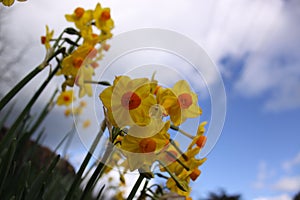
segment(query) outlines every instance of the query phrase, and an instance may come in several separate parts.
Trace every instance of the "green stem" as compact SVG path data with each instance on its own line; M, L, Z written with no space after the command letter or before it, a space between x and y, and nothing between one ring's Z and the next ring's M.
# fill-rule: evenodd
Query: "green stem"
M15 121L11 127L8 132L4 137L0 144L0 149L2 149L3 145L5 145L10 139L14 137L16 131L19 125L24 119L29 112L31 108L37 100L38 98L49 83L59 69L60 65L57 65L57 66L46 79L40 87L35 93L28 103L24 109Z
M67 134L68 135L67 139L68 139L64 147L63 152L63 157L66 158L67 158L66 155L67 157L67 152L69 148L74 137L75 131L76 131L76 127L75 122L74 122L71 129Z
M33 70L25 77L13 88L1 99L0 104L0 110L2 110L5 106L20 90L33 78L40 72L43 70L42 64L38 66Z
M59 48L57 51L53 52L57 46L65 31L63 31L59 36L55 43L54 44L50 52L47 52L46 57L42 63L35 68L16 85L1 99L0 104L0 111L4 108L7 103L21 90L28 82L44 69L45 69L49 62L55 57L59 54L65 52L65 48Z
M55 97L58 91L58 89L56 89L52 95L49 101L42 111L34 124L29 131L29 132L34 133L38 128L41 124L45 118L54 106L55 105L54 100Z
M188 171L190 170L188 166L187 166L179 159L173 154L170 152L166 151L166 153L174 159Z
M180 154L180 156L181 154L183 158L184 158L187 162L188 158L185 153L181 151L181 150L176 144L174 141L174 140L171 139L169 140L171 144Z
M187 189L183 184L182 186L181 182L176 175L175 175L170 171L168 167L166 167L166 166L162 161L158 160L158 161L162 166L168 173L172 178L175 182L178 188L186 192L187 190Z
M135 184L128 197L127 200L132 200L134 197L144 178L144 176L141 172Z
M72 184L65 198L65 200L71 200L73 196L75 190L78 186L80 182L82 176L92 156L106 128L106 121L104 120L103 119L100 130L93 142L92 146L90 147L89 151L86 156L80 167L79 171L78 171Z
M73 127L75 126L73 123L72 129L68 132L66 134L63 138L58 144L54 150L55 151L52 151L56 153L57 151L62 145L69 136L70 138L70 135L74 132Z
M111 84L107 81L99 81L85 80L84 83L87 84L97 84L107 86L111 86Z
M137 198L140 199L146 199L146 194L147 196L146 191L147 193L147 188L149 181L147 178L144 184L143 188L139 197Z
M103 156L100 162L89 180L84 190L80 199L82 200L86 199L87 195L88 194L89 194L92 189L92 188L95 183L97 179L97 178L102 171L106 165L107 162L112 154L113 149L113 145L109 143Z
M194 136L191 135L178 127L173 125L171 125L170 128L174 130L179 132L187 137L191 138L189 139L194 139Z
M0 112L12 98L28 83L29 83L31 79L32 79L46 67L52 58L53 58L64 51L65 51L65 48L62 48L55 52L47 58L39 65L28 74L16 85L1 99L0 104Z
M7 177L8 177L9 170L11 169L11 166L13 162L13 159L15 155L16 147L17 143L16 139L13 139L12 143L11 143L6 155L5 156L4 160L2 160L2 165L0 177L1 177L0 186L0 194L2 194L2 191L5 185Z

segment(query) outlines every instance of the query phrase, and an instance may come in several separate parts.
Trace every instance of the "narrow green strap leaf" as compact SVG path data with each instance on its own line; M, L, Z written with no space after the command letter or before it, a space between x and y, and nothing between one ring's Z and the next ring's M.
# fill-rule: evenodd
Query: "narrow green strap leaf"
M40 72L45 68L40 67L42 66L40 65L39 65L26 76L16 85L1 99L0 104L0 111L4 108L7 103L21 90L26 84Z
M144 178L144 176L141 172L135 184L128 197L127 200L132 200L136 194L136 193L142 182Z
M0 179L0 196L2 196L2 191L4 187L6 179L8 175L10 169L13 162L14 154L15 156L16 144L16 139L13 139L12 143L11 143L6 156L5 160L1 163L4 168L1 168Z
M8 132L4 137L0 144L0 149L2 149L4 145L10 141L15 135L15 133L19 125L20 124L21 124L24 119L29 112L31 108L37 100L38 98L49 83L56 73L60 67L59 64L51 73L43 83L40 87L35 93L24 109L15 121L11 127Z
M82 200L86 199L86 198L91 191L97 179L97 178L102 171L106 165L107 162L112 154L113 149L113 145L109 143L103 156L100 162L97 167L93 173L86 186L84 190L80 199Z
M77 187L78 187L82 177L83 173L85 170L100 140L106 128L106 123L103 119L100 130L93 142L92 146L90 147L89 151L85 157L84 160L81 165L79 170L76 175L74 180L65 198L65 200L71 200L74 192Z

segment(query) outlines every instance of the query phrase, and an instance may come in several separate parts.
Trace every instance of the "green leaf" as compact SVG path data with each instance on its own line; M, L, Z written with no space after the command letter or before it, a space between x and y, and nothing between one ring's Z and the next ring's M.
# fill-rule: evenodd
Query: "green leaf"
M75 29L71 27L67 27L69 28L66 28L64 32L69 34L72 35L80 35L80 33Z
M36 199L37 199L37 197L43 193L45 188L44 188L46 183L47 183L48 178L52 175L52 172L55 167L57 164L59 160L60 156L58 154L52 161L50 165L46 171L42 171L37 177L33 184L32 185L29 190L28 196L25 198L29 200Z
M63 39L68 43L74 46L79 46L77 43L68 38Z
M15 138L14 138L11 143L6 155L3 161L1 166L0 177L0 196L2 196L2 191L5 185L6 179L8 175L10 169L13 162L13 159L15 154L16 146L16 142L17 142Z

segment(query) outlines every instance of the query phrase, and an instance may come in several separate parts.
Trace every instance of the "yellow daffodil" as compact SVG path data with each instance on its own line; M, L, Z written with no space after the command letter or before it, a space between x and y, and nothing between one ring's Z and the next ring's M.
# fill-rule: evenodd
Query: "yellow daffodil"
M41 36L41 42L44 46L45 44L45 47L47 50L51 48L50 42L53 37L54 31L55 30L49 31L49 28L46 24L46 34L45 36Z
M200 149L204 147L206 140L206 136L203 135L205 131L205 127L203 127L207 124L206 120L205 122L202 122L198 127L197 133L193 140L192 141L189 146L188 149L190 149L196 144Z
M61 106L62 105L68 106L72 103L74 99L73 98L73 90L69 90L67 91L63 91L58 97L57 101L57 105Z
M178 159L186 166L189 167L190 170L192 174L192 172L206 161L206 158L201 159L197 159L196 157L199 153L200 149L199 147L194 147L196 148L189 149L183 154L185 155L183 158L182 154ZM182 165L182 164L177 161L176 162L172 162L172 163L168 165L169 170L177 175L181 175L180 174L185 172L186 170ZM165 171L163 167L159 170L164 171Z
M70 116L70 115L72 112L73 111L69 108L68 108L64 111L64 115L67 117Z
M88 44L86 45L94 46L101 41L99 35L92 32L89 32L82 36L84 39L83 44Z
M79 106L83 108L85 108L87 106L87 102L85 101L80 101L80 102Z
M198 168L195 168L196 169L193 169L192 173L188 176L194 181L200 176L201 172Z
M170 190L171 191L183 196L187 197L190 196L191 189L190 187L186 187L187 189L187 191L184 191L180 189L172 177L170 177L167 181L166 185ZM177 177L181 184L188 185L190 181L190 177L191 172L189 172L185 171L185 172L178 175Z
M109 111L108 115L112 115L113 119L119 127L136 124L142 126L146 125L150 123L150 119L149 110L152 106L156 104L155 98L150 92L150 87L149 80L145 78L135 79L131 80L128 76L120 76L115 79L114 85L107 88L100 94L100 98L104 105Z
M100 30L101 30L101 35L105 36L107 38L101 38L103 39L107 39L111 37L112 36L111 33L110 33L114 26L114 23L111 17L110 12L110 8L101 8L101 6L98 2L94 11L93 15L95 22L96 27Z
M182 123L188 118L194 118L199 116L202 112L199 106L198 105L198 100L197 96L191 89L188 83L184 80L179 80L174 86L172 90L170 89L163 89L159 90L157 94L158 102L165 108L167 112L170 116L171 120L175 126L179 126Z
M90 120L85 120L82 125L84 129L85 128L88 128L90 126L91 122Z
M84 63L87 56L91 50L91 47L86 45L83 45L79 47L73 53L63 59L62 64L62 68L58 74L62 74L66 76L68 76L77 77L78 73L79 70Z
M196 157L199 153L201 149L200 148L196 146L197 147L191 148L193 149L189 149L185 152L185 156L186 155L188 159L185 163L188 167L189 165L190 170L192 171L196 168L197 168L201 165L206 161L206 158L198 159Z
M122 141L121 148L123 152L128 160L128 165L129 163L130 170L134 170L140 168L144 166L151 166L152 164L157 158L156 154L163 150L169 142L170 135L167 132L170 126L170 122L166 122L160 131L154 135L150 137L136 137L129 134L125 135ZM131 132L130 128L128 132ZM149 134L152 135L151 131Z
M85 10L84 8L78 7L74 10L73 14L66 14L65 16L66 20L70 22L74 22L76 27L80 30L82 35L85 35L85 33L92 31L91 22L93 18L93 14L92 10Z
M116 193L115 192L114 199L119 200L123 200L126 198L123 197L124 193L123 195L124 192L120 191Z

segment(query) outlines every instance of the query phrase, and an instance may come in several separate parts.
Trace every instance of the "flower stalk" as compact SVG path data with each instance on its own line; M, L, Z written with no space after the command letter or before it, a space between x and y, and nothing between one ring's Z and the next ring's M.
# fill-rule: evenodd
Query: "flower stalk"
M81 165L69 190L65 198L65 200L69 200L73 199L74 192L77 187L78 187L82 176L97 146L100 140L101 139L106 128L106 122L104 119L101 124L101 126L99 132L93 142L91 147L90 147L89 151L85 157L84 160Z
M172 129L179 132L187 137L191 138L189 139L194 139L194 136L191 135L185 131L179 128L179 127L172 124L170 127Z
M28 83L47 66L52 59L61 53L65 52L65 48L61 48L52 55L47 58L39 65L35 68L28 74L17 84L1 99L0 104L0 111L4 108L9 101Z
M132 200L136 194L136 193L142 182L144 178L144 177L143 173L140 173L138 178L128 197L127 200Z

